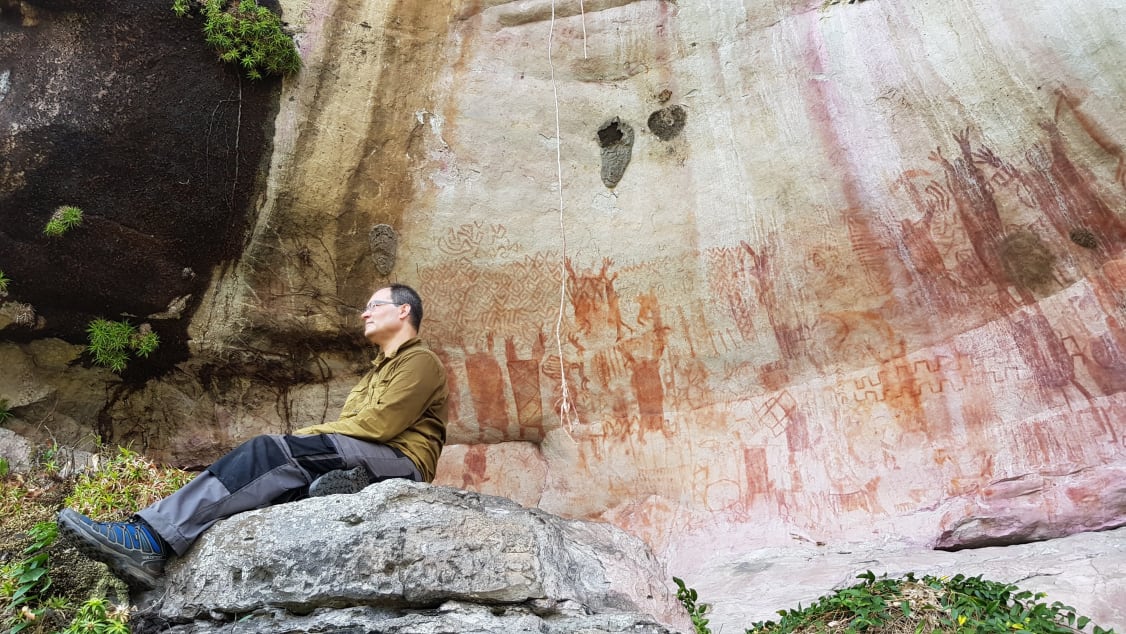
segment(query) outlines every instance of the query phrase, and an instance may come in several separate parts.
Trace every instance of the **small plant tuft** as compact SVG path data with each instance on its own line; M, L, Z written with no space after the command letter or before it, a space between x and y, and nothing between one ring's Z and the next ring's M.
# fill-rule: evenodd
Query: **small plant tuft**
M177 16L183 17L191 12L193 4L197 5L204 20L203 30L207 43L215 49L222 61L239 65L251 79L259 79L266 75L284 76L298 71L302 63L292 38L284 31L280 18L267 8L257 4L256 0L173 0L172 9Z
M51 237L58 237L81 224L83 217L83 212L79 207L69 206L61 206L57 208L44 228L44 234Z
M125 369L131 355L146 359L159 345L159 337L148 324L142 324L139 330L126 321L114 321L96 318L87 325L88 343L87 349L93 357L94 364L109 368L113 371L119 373Z
M695 634L711 634L711 630L708 626L709 620L703 617L710 606L705 603L697 603L698 595L696 589L688 588L683 580L677 577L673 577L674 583L678 586L677 597L684 607L688 614L693 624Z
M6 276L2 270L0 270L0 297L6 296L8 291L8 287L11 280Z
M0 399L0 424L2 424L14 415L12 414L10 407L8 399Z
M142 324L131 340L130 345L138 357L147 358L159 345L159 338L157 334L153 332L149 324Z
M127 634L131 631L128 622L131 609L126 605L115 606L111 608L105 599L97 598L92 598L85 601L78 609L75 618L61 634Z
M44 473L53 476L59 475L65 465L65 461L69 459L65 452L61 450L57 443L52 443L51 445L42 447L36 451L35 460L37 467Z

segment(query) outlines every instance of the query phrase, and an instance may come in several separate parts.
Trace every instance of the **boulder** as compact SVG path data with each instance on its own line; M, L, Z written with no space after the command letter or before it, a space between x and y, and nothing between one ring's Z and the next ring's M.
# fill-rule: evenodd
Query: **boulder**
M1026 543L1064 536L1078 532L1117 528L1126 523L1126 461L1100 468L1084 469L1062 474L1028 474L995 482L952 504L948 519L942 523L950 526L935 543L936 548L947 550Z
M80 364L83 347L54 338L43 338L24 343L0 342L0 398L6 401L14 416L4 426L33 444L75 447L84 450L93 450L96 445L91 432L107 399L107 383L112 375L107 369L76 370L75 366Z
M359 494L315 498L245 513L216 524L182 557L169 562L163 588L149 594L149 605L136 616L134 631L224 632L331 631L432 632L670 632L685 619L662 566L640 540L606 524L567 520L501 498L402 480L390 480L369 487Z

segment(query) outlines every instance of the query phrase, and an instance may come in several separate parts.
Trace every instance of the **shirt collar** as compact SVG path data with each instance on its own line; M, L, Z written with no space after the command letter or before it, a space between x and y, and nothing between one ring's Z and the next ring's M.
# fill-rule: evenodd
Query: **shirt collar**
M377 365L386 360L391 359L399 355L403 351L421 343L421 339L417 337L409 339L399 346L395 353L391 355L387 355L380 349L377 353L375 358L372 362L373 365Z

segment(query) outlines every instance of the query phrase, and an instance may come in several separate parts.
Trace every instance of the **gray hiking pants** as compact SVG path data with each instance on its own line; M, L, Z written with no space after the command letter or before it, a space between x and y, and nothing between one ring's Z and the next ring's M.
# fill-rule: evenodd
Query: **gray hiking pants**
M392 478L406 478L421 482L421 475L412 461L391 447L336 434L303 435L263 435L252 438L221 458L202 473L172 495L142 510L137 514L168 542L177 555L182 555L203 532L216 522L241 512L304 498L311 482L328 471L365 466L374 481Z

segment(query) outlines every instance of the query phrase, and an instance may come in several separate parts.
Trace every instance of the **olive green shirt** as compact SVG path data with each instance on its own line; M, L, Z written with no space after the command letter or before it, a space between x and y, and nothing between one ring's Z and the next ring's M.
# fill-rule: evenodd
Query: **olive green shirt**
M293 433L301 435L337 433L363 440L377 442L399 450L414 462L426 482L433 481L438 459L444 445L447 416L448 390L444 367L438 357L417 338L413 338L401 345L393 355L385 355L381 350L373 362L373 367L352 390L345 403L338 420L298 429Z

